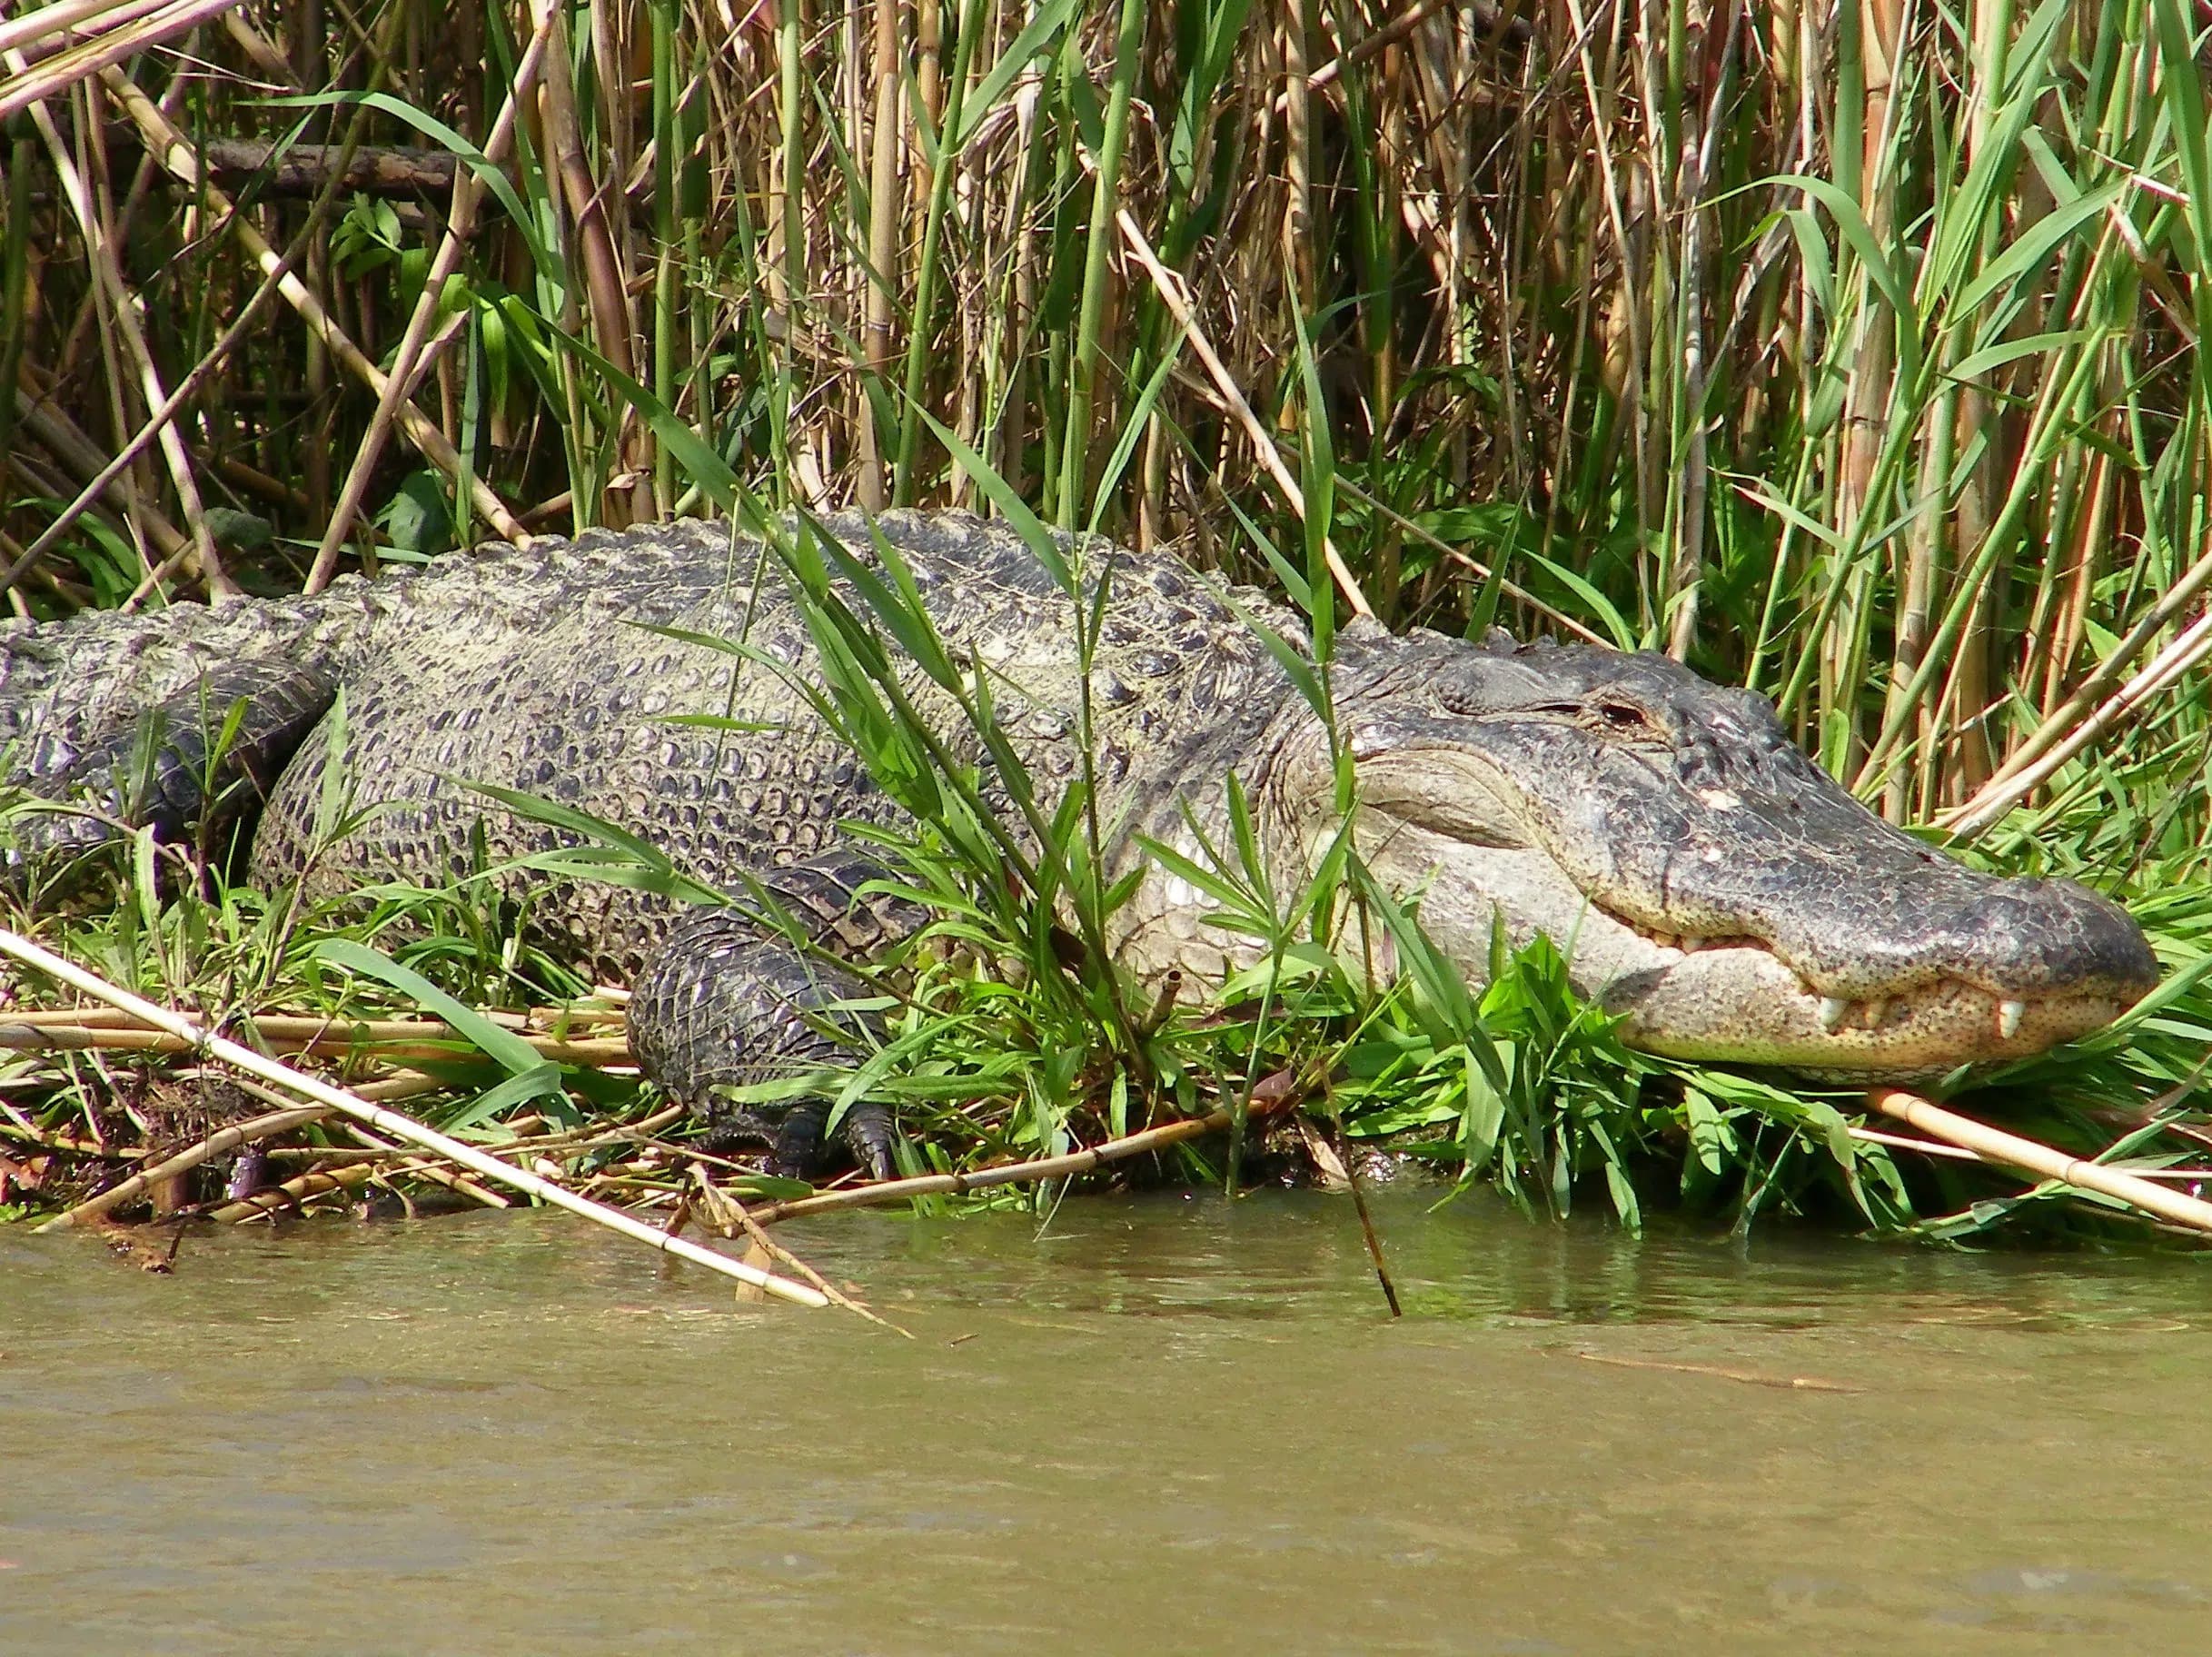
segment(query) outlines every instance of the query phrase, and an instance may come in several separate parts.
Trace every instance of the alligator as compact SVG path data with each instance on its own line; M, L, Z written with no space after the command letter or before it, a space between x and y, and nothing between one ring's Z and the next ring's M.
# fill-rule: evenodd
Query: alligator
M889 571L909 582L953 662L987 685L1005 741L1048 811L1086 778L1116 870L1139 871L1106 942L1140 995L1204 995L1259 948L1209 921L1209 900L1146 840L1202 860L1229 843L1234 780L1275 890L1294 889L1342 829L1337 756L1353 758L1353 847L1473 983L1486 977L1495 935L1554 940L1579 991L1619 1016L1629 1045L1684 1058L1774 1065L1825 1077L1909 1077L2034 1053L2109 1023L2157 982L2146 937L2119 906L2075 883L1979 874L1876 818L1799 749L1764 699L1708 682L1667 657L1493 634L1480 642L1356 621L1337 631L1322 699L1302 618L1255 590L1225 585L1172 556L1062 535L1040 556L1032 535L958 512L788 519L756 536L698 519L554 539L332 586L319 595L11 624L0 637L0 780L94 809L27 818L12 857L38 864L142 823L179 837L249 795L252 876L330 893L391 879L430 885L574 840L470 785L491 784L576 808L651 841L688 877L726 894L776 897L828 950L764 923L757 906L684 906L622 886L576 882L533 895L532 923L581 966L633 982L628 1027L644 1074L722 1126L769 1137L779 1168L821 1166L824 1102L731 1113L722 1088L828 1057L835 1010L868 993L834 960L883 948L914 926L910 908L875 896L884 868L853 826L899 821L901 810L802 694L819 677L816 640L770 539L799 534L831 553L829 590L867 614L858 584ZM913 706L962 765L990 759L944 690L887 644ZM880 1111L850 1110L837 1137L873 1173L889 1172L894 1131ZM319 842L316 825L333 752L361 827Z

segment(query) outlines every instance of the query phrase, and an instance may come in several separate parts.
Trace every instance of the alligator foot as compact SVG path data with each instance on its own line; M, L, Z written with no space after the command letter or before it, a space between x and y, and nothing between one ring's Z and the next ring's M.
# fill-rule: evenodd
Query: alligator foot
M840 1120L834 1135L827 1130L831 1101L817 1097L801 1099L780 1112L709 1103L699 1110L710 1124L697 1143L700 1149L715 1156L767 1147L767 1172L777 1176L818 1181L836 1165L839 1150L873 1180L898 1178L896 1125L889 1108L876 1101L855 1101Z
M814 1091L775 1105L728 1101L721 1090L816 1072L848 1069L856 1043L878 1033L873 1014L845 1003L868 1000L873 992L848 970L807 955L735 909L704 908L679 918L636 985L627 1016L630 1043L644 1073L675 1098L691 1103L709 1121L707 1149L768 1145L772 1173L811 1179L827 1170L839 1146L875 1179L897 1177L896 1129L888 1108L878 1102L856 1100L844 1113L833 1136L827 1131L833 1101Z
M825 1169L832 1149L826 1129L831 1105L826 1100L807 1100L795 1106L785 1117L771 1151L770 1172L798 1178L815 1179ZM878 1102L858 1100L845 1112L835 1138L849 1152L854 1164L878 1181L898 1177L895 1150L897 1133L889 1109Z

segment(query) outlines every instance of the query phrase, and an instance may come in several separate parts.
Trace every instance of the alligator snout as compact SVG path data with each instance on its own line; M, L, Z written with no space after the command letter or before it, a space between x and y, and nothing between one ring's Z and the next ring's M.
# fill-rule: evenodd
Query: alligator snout
M2088 995L2130 1004L2157 981L2158 967L2142 930L2121 907L2083 887L2063 879L2000 878L1944 860L1870 868L1864 880L1830 883L1786 903L1766 891L1763 903L1731 905L1742 934L1766 944L1818 996L1857 1000L1910 993L1947 982L1979 991L2001 1002Z
M1949 975L1994 993L2025 997L2073 992L2103 993L2131 1000L2147 992L2159 977L2157 964L2143 930L2120 906L2071 881L2017 878L1999 880L1947 916L1930 917L1939 923L1926 939L1926 955Z

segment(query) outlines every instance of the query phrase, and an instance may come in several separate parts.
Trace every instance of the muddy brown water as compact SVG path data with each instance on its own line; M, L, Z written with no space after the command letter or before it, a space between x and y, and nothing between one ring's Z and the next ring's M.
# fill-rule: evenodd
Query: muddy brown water
M908 1342L838 1314L732 1305L722 1285L548 1212L192 1235L168 1279L110 1261L98 1242L0 1229L0 1652L2212 1652L2212 1263L2172 1257L1962 1255L1764 1231L1745 1246L1675 1225L1634 1241L1595 1221L1532 1225L1492 1204L1383 1199L1378 1215L1408 1314L1390 1323L1342 1202L1291 1194L1071 1201L1042 1232L1030 1217L826 1216L788 1228L791 1243L913 1330Z

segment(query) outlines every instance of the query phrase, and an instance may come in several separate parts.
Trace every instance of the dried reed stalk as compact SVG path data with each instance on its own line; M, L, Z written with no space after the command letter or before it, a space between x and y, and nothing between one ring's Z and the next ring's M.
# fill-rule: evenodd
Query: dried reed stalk
M466 1037L436 1021L382 1021L381 1027L355 1025L343 1020L264 1017L241 1020L242 1026L273 1050L330 1058L359 1057L388 1061L455 1058L471 1051ZM137 1051L175 1055L197 1051L197 1044L166 1031L22 1019L0 1014L0 1050L31 1051L95 1050ZM574 1041L526 1032L517 1034L548 1060L606 1068L631 1062L625 1037Z
M200 193L210 212L224 219L251 258L278 283L280 292L313 333L347 369L381 397L388 377L335 322L322 302L295 276L282 271L275 249L208 177L189 141L135 84L112 68L102 72L103 83L137 126L151 151L177 180ZM468 464L441 430L410 402L402 402L395 415L401 429L428 461L468 492L472 506L505 540L523 545L531 539L495 493Z
M231 1125L186 1149L134 1175L34 1228L36 1235L88 1225L135 1198L160 1183L187 1172L215 1156L317 1120L330 1114L330 1106L318 1105L288 1107Z
M1114 1139L1078 1152L960 1173L917 1176L878 1183L765 1206L749 1213L752 1220L763 1225L802 1215L846 1208L882 1206L920 1196L966 1194L1003 1185L1081 1176L1124 1160L1231 1128L1238 1113L1225 1106L1204 1116L1182 1120ZM1270 1078L1276 1085L1255 1088L1246 1118L1265 1117L1293 1106L1302 1096L1285 1081Z
M16 56L15 75L0 81L0 122L69 89L72 85L156 44L193 28L235 7L241 0L176 0L172 4L149 5L130 0L114 7L51 6L14 20L0 20L0 50L32 45L43 37L67 31L93 35L52 55L33 68ZM104 30L89 30L78 25L94 21L109 25ZM57 22L49 19L48 13L74 14Z
M2200 1233L2212 1234L2212 1205L2121 1170L2075 1157L2040 1143L1992 1127L1901 1089L1883 1087L1868 1091L1869 1106L1937 1139L1965 1148L1987 1160L2031 1173L2039 1178L2105 1196L2157 1218Z
M665 1235L630 1215L580 1196L551 1180L509 1166L491 1156L344 1090L279 1063L232 1040L201 1030L188 1019L108 983L11 931L0 928L0 952L76 989L129 1011L149 1025L187 1039L194 1047L243 1071L331 1107L373 1128L655 1248L763 1289L783 1299L817 1308L828 1305L819 1292Z
M403 332L359 449L349 469L303 590L310 595L324 589L336 573L339 553L363 503L387 437L403 405L410 406L433 329L441 314L447 282L458 270L474 231L484 188L469 164L455 167L446 232L433 258L422 293ZM482 153L492 167L506 166L513 143L518 113L531 100L558 13L549 12L528 41Z

